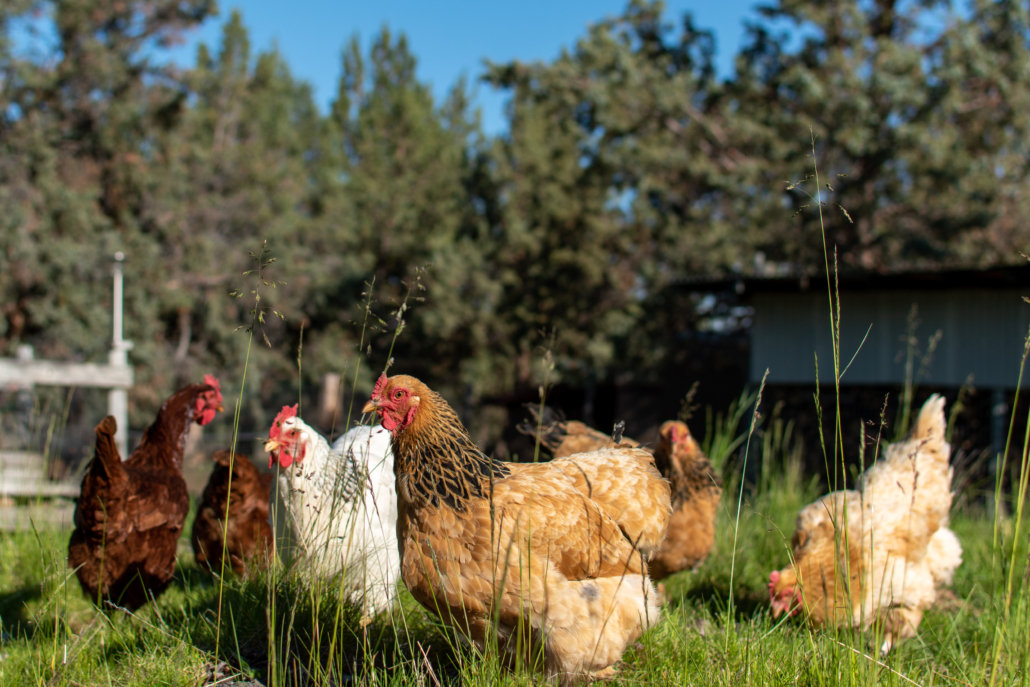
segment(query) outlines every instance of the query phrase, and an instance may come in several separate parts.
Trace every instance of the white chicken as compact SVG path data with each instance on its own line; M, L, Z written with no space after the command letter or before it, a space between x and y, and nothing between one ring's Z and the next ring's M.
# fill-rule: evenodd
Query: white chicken
M357 426L341 436L330 446L324 437L297 417L297 406L286 406L274 420L265 448L270 454L270 467L278 465L270 496L270 517L273 525L276 549L284 563L305 565L316 575L324 577L342 573L354 592L352 599L363 601L366 614L371 615L387 609L391 605L401 573L396 533L397 503L390 433L380 427Z

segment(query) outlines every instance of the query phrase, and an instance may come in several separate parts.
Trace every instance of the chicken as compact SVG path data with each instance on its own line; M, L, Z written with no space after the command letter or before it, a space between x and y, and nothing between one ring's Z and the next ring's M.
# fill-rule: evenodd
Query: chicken
M579 453L594 451L614 443L611 436L594 429L579 421L566 421L557 410L544 406L542 414L538 406L531 404L525 404L532 416L532 420L524 422L515 428L520 432L539 439L541 445L551 451L555 459ZM627 437L622 437L618 444L633 448L639 447L639 443Z
M656 466L672 485L672 513L666 537L659 550L649 563L650 576L654 580L659 580L682 570L696 570L708 556L714 541L716 515L722 492L722 483L685 423L678 421L666 421L659 429L659 444L654 451Z
M203 384L190 385L173 394L162 406L153 423L145 431L140 444L123 464L114 440L118 428L114 416L105 417L96 428L96 452L84 476L74 516L75 528L70 538L68 564L76 573L85 594L98 603L103 599L134 611L168 587L174 572L177 541L182 531L189 504L186 484L182 476L183 451L191 424L207 425L222 408L222 396L217 378L206 374Z
M392 435L399 509L397 526L403 580L415 599L482 649L495 639L507 665L542 658L544 671L568 684L584 677L610 676L625 649L659 618L654 585L647 577L647 559L662 542L670 515L670 486L655 468L651 454L634 448L611 447L540 463L506 463L493 460L476 447L454 411L442 397L411 376L380 377L364 412L376 412Z
M262 564L272 547L272 533L269 521L269 498L272 474L260 472L247 456L220 450L213 457L215 465L202 495L192 530L191 541L197 565L219 575L223 574L223 547L228 556L226 568L240 575L244 574L247 561L256 559Z
M303 560L317 575L330 576L343 572L354 593L352 598L364 602L366 612L371 615L389 608L395 596L400 570L396 533L397 507L389 433L380 428L356 427L348 431L330 446L325 438L297 417L297 406L283 408L272 425L265 448L270 454L270 467L278 465L270 499L276 547L285 562Z
M802 509L793 538L793 565L770 574L769 591L774 618L783 612L798 613L803 609L814 626L841 625L867 629L876 625L883 631L882 652L886 653L897 640L914 636L925 609L935 601L938 589L951 583L953 572L961 564L962 548L955 534L948 528L951 493L950 447L945 439L944 399L935 394L924 405L908 439L885 448L884 455L860 476L855 490L833 492Z
M659 550L649 562L648 569L651 579L657 581L682 570L694 570L706 559L714 541L716 513L721 496L721 481L685 424L679 421L667 421L659 429L659 444L653 451L656 467L670 481L672 490L672 513L666 537ZM541 444L553 452L554 459L580 452L593 451L612 444L612 438L578 421L565 421L552 409L545 407L542 416L536 406L528 405L534 421L526 421L517 428L521 433L540 437ZM640 446L634 440L624 437L621 443L633 447Z

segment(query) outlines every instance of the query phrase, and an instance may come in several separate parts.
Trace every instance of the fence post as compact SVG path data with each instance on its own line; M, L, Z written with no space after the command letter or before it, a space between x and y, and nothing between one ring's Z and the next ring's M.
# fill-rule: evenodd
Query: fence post
M113 279L113 330L112 347L109 353L109 365L117 367L128 367L127 352L133 346L132 341L122 340L123 308L123 268L124 254L120 251L114 254ZM118 428L115 441L122 460L128 457L128 440L129 430L127 408L127 389L120 387L110 387L108 394L108 413L116 418Z

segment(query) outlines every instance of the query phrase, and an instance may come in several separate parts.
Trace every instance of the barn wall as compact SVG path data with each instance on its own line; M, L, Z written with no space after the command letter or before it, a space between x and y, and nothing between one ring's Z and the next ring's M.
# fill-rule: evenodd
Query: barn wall
M850 384L901 384L904 380L907 318L913 303L917 304L920 322L916 334L924 351L929 337L939 329L943 334L924 382L937 386L959 386L973 373L975 386L982 388L1015 388L1030 318L1030 307L1022 299L1024 292L1018 289L968 289L929 291L846 291L841 293L841 367L846 366L872 324L868 337L841 383ZM815 383L813 351L818 353L820 382L833 383L833 362L830 331L829 303L825 292L793 293L758 292L750 298L755 310L751 335L750 380L757 382L768 367L770 383L790 384Z

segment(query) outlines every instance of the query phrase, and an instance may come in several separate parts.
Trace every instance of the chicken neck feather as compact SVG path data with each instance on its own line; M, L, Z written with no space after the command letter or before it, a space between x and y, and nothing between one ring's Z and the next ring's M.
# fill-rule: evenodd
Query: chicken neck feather
M405 430L394 434L395 470L398 476L398 484L405 492L405 498L414 503L424 500L424 505L438 506L442 503L457 511L464 511L470 499L487 497L491 479L503 478L511 473L507 465L488 456L477 447L455 412L440 395L424 386L424 390L419 390L421 404L410 425Z

